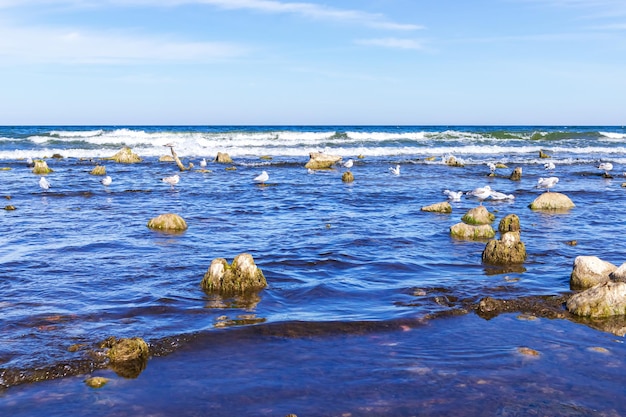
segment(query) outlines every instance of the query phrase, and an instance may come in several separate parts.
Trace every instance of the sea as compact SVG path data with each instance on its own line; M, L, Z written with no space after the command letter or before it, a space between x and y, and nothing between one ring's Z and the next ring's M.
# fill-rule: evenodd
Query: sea
M0 141L0 416L441 416L626 416L626 347L624 343L625 316L596 321L572 318L561 304L562 315L512 309L487 317L476 310L481 300L546 300L571 295L569 281L576 256L596 256L619 267L626 261L626 128L622 126L1 126ZM506 214L518 215L528 259L521 265L500 268L481 262L486 241L452 238L450 230L468 210L481 205L495 215L494 228ZM231 260L241 253L249 253L268 281L266 289L242 297L204 292L200 284L213 259ZM111 338L142 338L149 346L149 359L133 376L115 371L103 358L103 342ZM533 211L528 205L544 191L567 194L576 207L559 212ZM183 233L159 232L146 227L149 220L163 213L177 213L189 226ZM314 151L342 158L329 169L310 171L305 166ZM449 200L443 190L463 191L460 201L451 201L452 213L426 212L425 206ZM486 186L515 198L480 201L465 192ZM44 160L53 171L45 176L51 188L43 190L29 160ZM106 159L128 146L142 161L127 165ZM539 178L558 177L560 181L548 191L537 187ZM173 150L189 170L181 171L176 163L159 160ZM92 170L103 165L113 182L106 187ZM106 385L95 389L85 382L92 377L105 377ZM217 152L229 154L233 163L216 163ZM174 187L161 180L176 173L181 179ZM270 177L263 185L253 180L265 170ZM515 168L522 168L521 180L510 179ZM350 183L341 179L348 169L355 177ZM610 171L598 168L607 161L613 165Z

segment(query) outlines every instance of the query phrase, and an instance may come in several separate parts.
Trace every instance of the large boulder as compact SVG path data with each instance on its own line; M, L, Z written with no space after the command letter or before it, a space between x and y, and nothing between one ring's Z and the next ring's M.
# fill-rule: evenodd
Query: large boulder
M599 284L572 296L566 303L567 309L573 314L580 316L595 318L601 318L622 315L626 315L626 283L622 282L614 282L609 281Z
M570 279L570 288L573 290L582 290L590 288L596 285L608 282L610 279L609 275L617 269L617 267L611 263L602 260L595 256L579 256L574 259L573 270Z
M250 292L259 291L267 286L267 282L261 270L256 266L252 256L246 253L243 253L235 257L231 265L223 258L214 259L204 276L201 285L203 289L209 292L214 292L230 294L240 294Z
M462 239L490 239L495 236L495 232L492 226L488 224L480 225L471 225L464 223L458 223L450 227L450 232L451 236Z
M499 240L492 240L488 242L482 254L482 258L483 262L496 265L519 264L523 263L526 259L527 256L524 243L520 239L520 232L518 231L504 232Z
M158 230L167 231L185 231L188 227L184 219L180 216L176 214L171 213L167 213L158 216L148 221L147 227Z
M575 206L571 199L564 194L556 192L544 192L535 199L529 206L532 210L549 210L551 211L568 210Z
M483 205L471 209L462 217L462 221L467 224L472 225L485 225L490 224L495 220L495 215L489 212Z
M233 162L232 158L230 157L228 153L226 153L218 152L215 159L215 162L218 163L232 164Z
M432 212L447 213L451 213L452 211L452 207L449 202L445 201L447 202L442 202L422 207L420 211Z
M32 171L35 174L41 175L42 174L47 174L53 172L53 170L48 167L46 162L43 160L35 160L34 163L34 167Z
M119 163L137 163L143 160L136 154L132 152L131 148L125 146L119 151L114 155L107 159L113 160Z
M340 161L343 158L340 156L330 155L319 152L310 152L310 159L305 166L305 168L317 170L318 169L328 169L334 164Z

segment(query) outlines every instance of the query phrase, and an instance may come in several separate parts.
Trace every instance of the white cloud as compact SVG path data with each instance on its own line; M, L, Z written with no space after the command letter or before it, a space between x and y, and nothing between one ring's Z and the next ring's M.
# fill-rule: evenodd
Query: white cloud
M375 39L361 39L354 42L360 45L373 46L395 49L416 50L424 50L424 45L420 41L413 39L385 38L377 38Z
M212 60L230 58L246 54L246 49L240 45L215 42L184 42L161 37L142 37L116 32L91 32L73 29L27 28L16 28L0 23L0 57L7 57L1 61L12 64L22 62L102 64L122 64L152 62L207 62Z

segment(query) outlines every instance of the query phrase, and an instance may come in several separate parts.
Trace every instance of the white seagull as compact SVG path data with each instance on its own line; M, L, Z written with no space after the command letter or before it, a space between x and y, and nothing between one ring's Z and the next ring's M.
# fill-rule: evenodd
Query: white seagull
M400 165L396 165L396 167L390 167L389 169L394 175L399 176L400 174Z
M508 194L508 195L501 192L498 192L494 190L491 190L490 195L490 197L494 200L499 200L497 201L506 200L512 200L516 197L512 194Z
M490 170L490 174L494 175L497 167L495 163L491 162L488 162L487 164Z
M47 181L45 177L40 177L39 184L40 187L45 191L47 191L50 187L50 183Z
M256 177L255 176L254 181L258 183L263 184L269 179L269 176L266 171L262 171L262 173Z
M598 169L606 171L605 172L604 176L609 176L608 170L609 171L610 171L614 168L613 167L612 163L609 162L599 163Z
M485 185L487 186L481 187L475 188L475 189L466 193L468 195L474 196L480 200L480 204L482 204L482 201L490 197L492 191L490 185Z
M461 191L455 192L447 189L443 191L443 194L447 195L449 200L454 201L460 201L463 194L463 192Z
M112 182L112 178L109 176L107 176L101 180L101 183L105 186L109 186Z
M207 162L205 158L203 158L200 162L200 166L203 168L205 168L207 166Z
M349 170L351 167L352 169L353 164L353 160L351 159L349 159L342 165Z
M545 188L549 193L549 189L553 187L559 182L559 178L557 177L549 177L547 178L539 178L537 184L537 188Z
M162 179L163 182L170 184L171 188L173 189L175 185L179 183L180 178L178 174L175 174L175 175L163 178Z
M544 166L545 170L554 170L555 168L555 164L552 162L547 162L549 163L545 163Z

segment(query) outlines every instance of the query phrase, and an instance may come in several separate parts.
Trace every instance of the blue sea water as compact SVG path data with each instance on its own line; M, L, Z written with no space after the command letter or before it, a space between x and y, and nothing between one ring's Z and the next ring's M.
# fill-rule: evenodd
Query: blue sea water
M623 334L565 319L527 318L512 312L486 321L467 308L484 297L505 298L567 294L573 261L579 255L594 255L619 266L626 261L625 206L626 128L619 126L21 126L0 128L0 196L16 210L0 210L3 231L0 256L0 413L10 415L87 415L86 405L107 415L192 415L442 415L567 415L623 415L626 409L620 400L626 379L619 371L626 364ZM521 269L498 270L480 261L486 242L451 239L448 229L479 201L465 195L450 214L426 213L421 207L446 200L443 190L467 191L485 184L516 199L483 203L499 220L507 214L519 215L528 258ZM203 291L199 284L213 258L231 258L241 253L251 253L269 283L256 297L243 300L223 299ZM87 348L109 337L143 337L154 351L146 369L135 379L125 379L104 368L76 374L74 364L89 361ZM559 176L554 190L568 195L577 206L566 213L534 212L527 207L542 191L536 188L538 177ZM352 183L342 183L343 167L309 173L304 167L311 152L322 152L354 160ZM163 234L146 228L149 219L165 212L181 214L190 228L182 234ZM160 156L169 154L170 143L185 164L207 158L209 172L179 170L173 162L159 162ZM52 187L44 192L25 159L45 159L52 172L46 176ZM127 145L144 160L137 164L117 164L105 159ZM82 383L88 375L105 375L113 380L97 391ZM105 188L90 172L98 164L105 166L114 183ZM212 162L218 151L233 157L233 165ZM176 172L182 177L174 189L160 180ZM538 152L547 153L556 168L548 173ZM597 168L602 161L613 163L612 179ZM265 187L253 180L263 169L271 176ZM508 179L516 166L524 170L520 182ZM465 166L451 167L443 162L452 155ZM489 162L506 164L490 177ZM36 372L47 374L45 382L30 382ZM519 353L524 346L539 352L536 357ZM399 163L399 177L388 171Z

